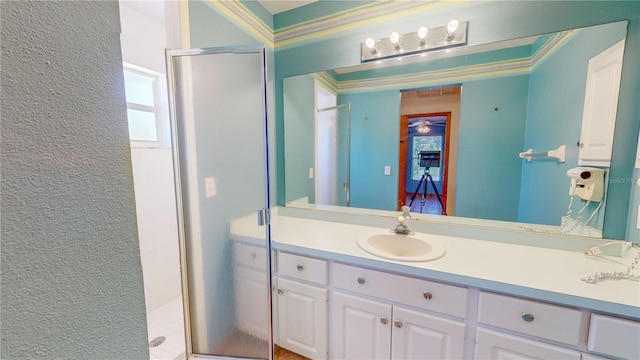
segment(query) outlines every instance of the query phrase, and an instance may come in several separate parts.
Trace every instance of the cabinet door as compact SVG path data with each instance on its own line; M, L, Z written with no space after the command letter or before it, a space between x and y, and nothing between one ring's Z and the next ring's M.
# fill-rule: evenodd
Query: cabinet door
M263 340L268 340L269 336L268 305L268 300L269 290L266 279L267 275L263 272L241 267L235 267L236 297L236 316L238 328L243 332Z
M332 295L330 354L331 359L389 359L391 342L391 305L357 297L334 291Z
M314 359L325 359L327 354L327 310L328 290L284 279L278 277L278 319L279 345L298 354Z
M392 354L391 359L463 359L465 332L465 324L460 321L451 320L395 306L393 306Z
M527 360L559 359L568 360L581 360L581 354L577 351L548 344L486 329L478 328L476 336L476 344L475 359L508 360L514 359Z

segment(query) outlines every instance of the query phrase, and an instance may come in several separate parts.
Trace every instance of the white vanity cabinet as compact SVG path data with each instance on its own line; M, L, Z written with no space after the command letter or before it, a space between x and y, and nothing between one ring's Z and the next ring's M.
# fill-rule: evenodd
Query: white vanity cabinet
M392 305L382 302L351 295L337 291L333 291L331 297L331 312L330 321L331 325L330 336L330 358L335 359L389 359L391 350L392 314Z
M475 358L482 359L503 359L507 358L536 359L558 358L567 359L580 359L581 355L579 351L575 350L580 340L583 313L579 310L550 304L486 292L481 292L479 297L478 310L478 327L476 333L476 343ZM546 342L566 344L570 349ZM495 332L485 326L499 328ZM519 335L508 334L513 332Z
M627 359L640 359L640 322L617 318L599 314L593 314L591 317L587 348L590 351L599 353L604 355Z
M464 317L466 310L467 289L463 288L344 264L333 263L331 284L334 289L330 301L331 316L330 335L330 357L334 359L453 359L462 358L464 353L465 327L464 321L431 314L421 309L443 312L443 314ZM419 309L412 309L407 306L413 306ZM345 291L355 292L350 294Z
M269 290L267 280L267 260L265 247L258 246L238 241L234 241L234 261L235 265L234 272L236 307L236 320L238 329L247 334L263 340L268 340L269 336L268 305L269 304L268 297Z
M277 318L276 344L304 356L316 359L483 359L571 359L575 360L640 359L640 322L592 312L582 309L455 285L348 264L329 259L318 259L279 251L277 255L277 273L274 278Z
M274 280L276 291L275 300L277 304L277 345L311 359L326 359L328 345L327 340L327 304L328 300L327 277L327 261L286 253L279 252L277 258L277 269L278 275Z

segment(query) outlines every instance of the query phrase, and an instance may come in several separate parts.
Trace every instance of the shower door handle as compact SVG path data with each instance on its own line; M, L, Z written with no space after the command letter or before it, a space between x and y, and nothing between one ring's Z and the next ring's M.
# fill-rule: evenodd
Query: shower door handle
M269 223L270 221L270 217L269 210L264 208L259 210L258 209L257 216L258 222L258 226L264 226L264 225Z

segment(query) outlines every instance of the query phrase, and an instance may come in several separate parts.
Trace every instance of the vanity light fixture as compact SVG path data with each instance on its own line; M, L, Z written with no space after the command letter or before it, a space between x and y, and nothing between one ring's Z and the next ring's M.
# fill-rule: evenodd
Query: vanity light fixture
M444 49L467 44L467 35L468 21L461 22L455 19L450 21L447 25L433 28L428 28L424 26L419 27L417 31L412 33L402 34L394 32L387 38L382 38L377 40L371 37L366 39L361 45L361 62L377 61L400 56L423 54L427 52Z

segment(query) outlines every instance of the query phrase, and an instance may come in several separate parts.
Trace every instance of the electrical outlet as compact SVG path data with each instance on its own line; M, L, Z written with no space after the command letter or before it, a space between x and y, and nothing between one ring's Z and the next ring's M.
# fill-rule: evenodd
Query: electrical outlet
M207 177L209 178L205 178L205 197L210 198L210 197L214 197L217 193L215 178L211 177Z
M313 179L314 175L314 168L309 168L309 178L312 179Z
M391 166L385 166L384 169L384 175L391 175Z

